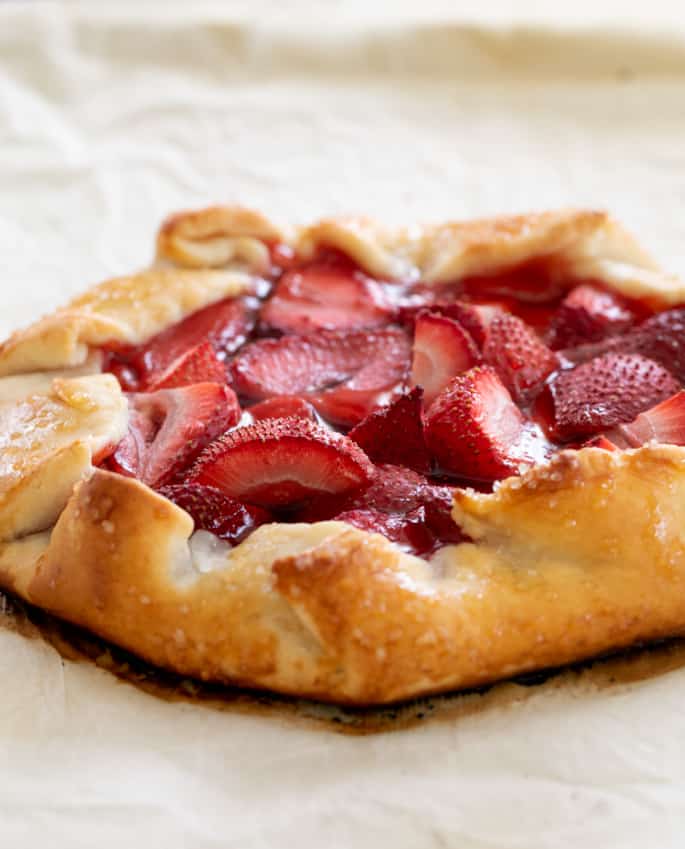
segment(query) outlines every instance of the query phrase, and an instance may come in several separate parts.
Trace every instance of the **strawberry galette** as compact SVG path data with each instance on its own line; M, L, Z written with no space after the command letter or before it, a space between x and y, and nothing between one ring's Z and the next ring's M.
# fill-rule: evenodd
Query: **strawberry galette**
M573 211L388 231L365 219L334 219L292 233L243 208L214 208L171 217L159 232L157 260L151 270L103 284L8 340L0 349L0 579L2 587L157 664L188 676L347 703L378 703L471 686L685 631L685 384L685 285L659 271L621 228L604 214Z

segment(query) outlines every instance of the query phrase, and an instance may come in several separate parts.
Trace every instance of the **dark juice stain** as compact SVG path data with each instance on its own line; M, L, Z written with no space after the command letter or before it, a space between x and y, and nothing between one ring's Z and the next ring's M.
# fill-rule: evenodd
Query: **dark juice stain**
M13 597L0 592L0 627L12 630L26 637L47 641L66 661L91 663L152 696L164 701L194 704L220 711L264 716L311 729L356 735L385 733L407 729L429 721L453 721L487 711L511 707L541 693L576 687L588 692L630 684L685 667L685 639L672 639L648 646L640 646L605 657L593 659L560 669L544 670L478 689L422 698L390 706L359 708L341 707L269 693L235 688L188 679L155 667L83 630L62 621Z

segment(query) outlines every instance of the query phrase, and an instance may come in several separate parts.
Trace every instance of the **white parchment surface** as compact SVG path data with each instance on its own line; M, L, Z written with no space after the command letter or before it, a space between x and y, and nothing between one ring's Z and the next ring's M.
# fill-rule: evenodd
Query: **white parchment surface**
M49 311L89 284L147 263L158 221L171 210L227 200L252 205L284 221L303 222L324 214L363 211L395 223L574 205L608 207L629 225L670 270L685 273L685 37L668 15L655 19L646 3L639 21L579 12L574 3L566 25L549 14L508 20L503 12L480 24L476 4L461 23L447 4L400 4L391 20L372 4L320 4L313 11L298 3L227 5L53 5L0 2L0 335ZM545 688L521 701L374 737L346 736L279 718L162 702L86 664L63 662L51 647L0 630L0 845L4 847L193 847L361 847L495 849L682 846L685 832L685 669L627 686Z

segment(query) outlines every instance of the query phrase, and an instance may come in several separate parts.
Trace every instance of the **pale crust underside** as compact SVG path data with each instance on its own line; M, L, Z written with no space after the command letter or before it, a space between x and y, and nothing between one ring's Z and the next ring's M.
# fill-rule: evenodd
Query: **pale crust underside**
M193 531L190 516L137 482L92 468L89 458L106 437L85 449L82 434L33 456L24 490L39 476L41 523L15 522L13 509L25 516L27 495L13 505L9 483L0 494L5 512L0 514L0 584L31 602L181 674L349 703L380 703L478 684L685 631L685 449L654 445L630 452L610 453L595 449L561 453L549 464L501 483L491 495L459 491L453 516L474 542L445 548L429 562L404 554L384 538L335 523L263 526L237 548L211 551ZM685 301L685 286L661 273L618 225L601 213L568 212L448 225L390 233L365 220L331 220L295 233L285 233L258 214L235 208L218 208L171 218L159 232L158 257L186 268L160 268L103 285L0 347L0 375L26 374L27 392L38 406L55 404L64 394L64 379L33 373L50 368L85 367L90 347L110 340L136 344L205 304L250 290L265 263L262 240L288 242L306 254L322 244L344 250L371 273L388 278L419 276L437 282L499 271L534 258L551 258L574 279L594 278L621 291L650 298L663 305ZM14 376L0 380L0 421L25 403ZM78 399L72 383L104 379L66 377L69 404ZM52 530L42 531L51 512L60 518ZM107 384L108 403L121 407Z

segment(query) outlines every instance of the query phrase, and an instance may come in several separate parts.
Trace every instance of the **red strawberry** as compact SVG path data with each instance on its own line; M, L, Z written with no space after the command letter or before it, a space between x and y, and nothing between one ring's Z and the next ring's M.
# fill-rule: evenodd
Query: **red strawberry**
M487 328L492 318L501 310L490 305L473 304L458 300L450 300L423 298L414 303L412 294L405 299L409 302L399 307L398 314L399 322L408 326L413 327L419 315L426 311L448 317L458 322L466 331L474 341L479 350L484 343Z
M422 391L419 387L393 401L390 405L373 412L357 425L348 433L348 437L357 443L375 463L385 463L403 465L418 472L427 473L430 469L430 459L425 443L421 413L422 399Z
M312 405L298 396L284 395L261 402L249 408L249 413L255 421L266 419L295 417L296 418L317 421L317 415Z
M373 475L373 466L361 449L349 439L311 422L297 419L269 419L231 431L209 446L200 456L188 475L187 482L214 486L230 497L269 507L284 507L327 493L341 494L367 487Z
M523 417L495 371L489 365L475 368L453 379L438 397L428 411L426 419L426 439L432 455L444 471L473 480L492 481L517 473L521 464L531 462L534 437L533 432L525 426Z
M196 530L206 530L220 538L236 544L258 526L272 521L272 515L263 508L239 502L229 497L214 487L197 484L179 484L162 487L159 493L190 514L194 521Z
M473 340L465 329L456 321L446 316L431 312L424 312L419 315L415 324L411 378L412 385L423 387L426 407L430 405L451 378L478 364L480 356Z
M406 515L393 515L370 509L357 509L344 512L334 517L338 521L342 521L368 532L379 533L409 553L417 555L425 555L431 553L436 547L436 541L434 536L426 525L425 520L425 511L421 506Z
M205 342L209 342L221 359L237 350L247 339L255 323L255 310L243 299L226 299L197 311L178 323L158 334L137 351L131 362L141 376L143 385L153 384L176 360L190 349Z
M236 424L240 416L240 409L235 395L230 388L214 383L199 383L184 388L159 390L153 393L129 394L129 424L127 433L108 462L113 470L128 476L132 476L153 487L158 487L170 481L180 471L190 464L205 447L220 434Z
M330 496L319 499L298 513L298 520L311 522L340 517L344 513L358 512L399 516L415 516L418 510L424 511L422 521L435 540L444 543L454 543L463 541L464 537L460 529L451 517L454 488L447 486L434 484L422 476L404 467L389 465L376 466L371 484L363 491L344 496Z
M563 351L563 355L572 362L581 363L608 352L640 354L659 363L676 377L680 383L685 383L685 306L656 314L621 336L610 338L598 343L583 345Z
M494 367L503 383L517 402L524 402L533 399L542 389L547 378L559 365L558 357L540 340L535 331L514 315L502 312L496 315L489 324L483 349L485 362Z
M681 391L637 416L634 421L627 424L621 424L607 432L603 438L610 440L621 448L627 448L638 447L651 441L680 445L685 445L685 391Z
M678 383L669 372L657 363L637 354L619 354L609 353L560 374L550 388L554 401L554 429L557 437L564 440L591 435L619 423L631 421L639 412L672 395L678 390Z
M287 336L277 339L263 339L246 346L230 365L233 384L240 395L259 400L273 396L297 394L306 396L326 419L343 426L354 425L370 412L388 401L405 377L409 363L410 345L407 333L397 328L389 328L376 331L319 331L311 334Z
M265 326L288 333L305 333L320 329L344 329L377 327L388 322L393 310L384 295L382 285L360 272L345 266L338 266L326 263L318 263L284 273L278 283L273 294L262 309L261 320Z
M550 348L557 349L570 347L588 342L596 342L613 335L623 332L633 324L634 316L628 307L625 299L618 295L589 284L583 284L572 289L560 305L552 321L548 338Z
M218 358L212 345L208 342L203 342L183 354L171 363L167 369L157 376L154 382L150 384L148 391L175 388L186 386L201 382L225 383L226 379L226 370L224 365Z

